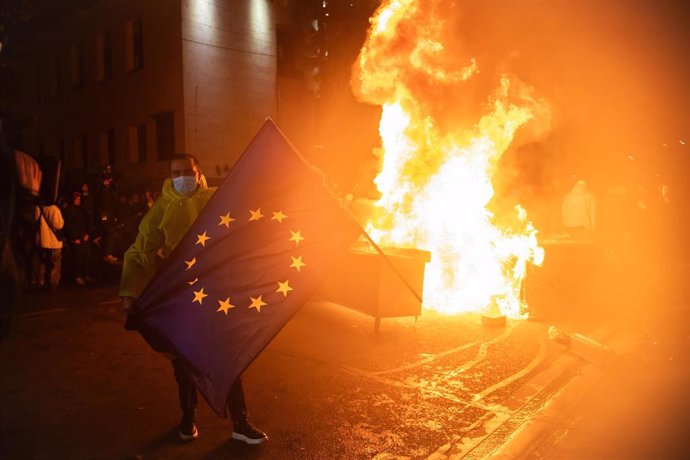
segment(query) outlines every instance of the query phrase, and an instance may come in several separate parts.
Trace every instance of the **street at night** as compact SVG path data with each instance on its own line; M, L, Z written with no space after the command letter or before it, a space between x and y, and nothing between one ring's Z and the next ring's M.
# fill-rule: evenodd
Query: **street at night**
M690 4L685 0L59 0L0 0L0 459L363 459L382 460L690 458L690 206Z

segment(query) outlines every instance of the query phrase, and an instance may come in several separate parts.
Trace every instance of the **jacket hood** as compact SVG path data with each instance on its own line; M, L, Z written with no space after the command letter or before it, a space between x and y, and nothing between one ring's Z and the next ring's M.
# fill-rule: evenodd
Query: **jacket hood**
M582 194L586 192L587 190L587 185L585 181L583 180L578 180L571 190L571 193L576 194Z
M162 197L172 200L176 200L189 199L176 191L173 185L172 181L170 177L169 177L164 180L162 191ZM208 190L208 186L207 181L203 173L200 178L199 186L196 192L195 191L195 195L200 192Z

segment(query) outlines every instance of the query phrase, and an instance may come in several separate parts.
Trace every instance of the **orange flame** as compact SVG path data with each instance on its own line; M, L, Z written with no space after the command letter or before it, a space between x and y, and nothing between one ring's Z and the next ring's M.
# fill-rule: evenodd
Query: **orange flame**
M464 118L433 109L435 101L442 101L444 95L466 94L478 88L470 82L481 73L476 59L458 52L449 57L443 41L448 33L434 1L389 0L380 7L371 19L372 25L353 72L353 88L363 100L382 105L382 115L379 128L384 153L381 169L374 181L382 195L366 227L371 236L381 245L427 249L433 254L426 269L424 291L424 307L447 313L470 311L501 313L511 317L523 317L526 310L520 294L528 262L541 264L544 252L537 244L537 232L527 217L526 211L518 204L510 216L495 216L488 206L494 194L492 182L499 159L510 145L517 130L543 113L526 85L501 73L479 119L466 127L462 126ZM494 223L500 217L501 225Z

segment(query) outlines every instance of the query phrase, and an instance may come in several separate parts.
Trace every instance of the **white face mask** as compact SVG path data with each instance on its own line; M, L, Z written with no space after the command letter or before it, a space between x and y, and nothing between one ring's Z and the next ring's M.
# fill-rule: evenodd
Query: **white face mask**
M188 198L192 196L195 192L198 186L197 182L196 177L192 176L180 176L172 179L173 185L176 191L182 195Z

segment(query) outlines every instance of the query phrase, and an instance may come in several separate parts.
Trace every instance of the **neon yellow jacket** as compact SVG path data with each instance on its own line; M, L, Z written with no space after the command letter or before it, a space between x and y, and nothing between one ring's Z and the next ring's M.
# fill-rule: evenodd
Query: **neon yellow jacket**
M138 233L135 241L125 253L120 286L120 296L138 297L154 274L163 258L167 257L181 239L215 191L215 187L209 188L203 175L199 187L195 193L189 198L184 197L174 189L171 179L167 178L164 182L161 196L143 218L139 225Z

